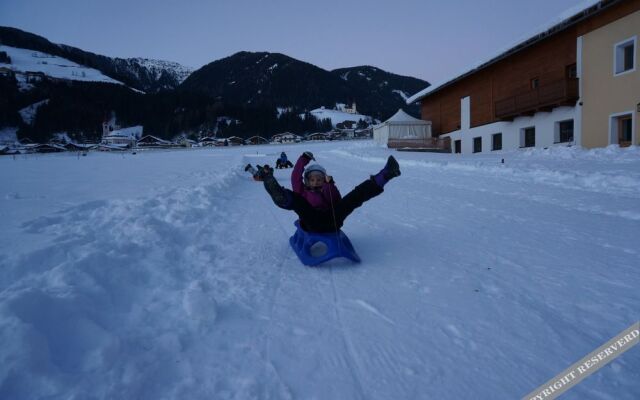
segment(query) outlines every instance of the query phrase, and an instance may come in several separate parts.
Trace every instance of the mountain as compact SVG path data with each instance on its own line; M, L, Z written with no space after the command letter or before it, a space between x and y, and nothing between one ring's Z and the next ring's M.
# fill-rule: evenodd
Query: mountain
M192 69L173 62L135 58L124 59L120 58L113 58L88 52L71 46L53 43L43 37L11 27L0 27L0 43L8 46L39 51L63 58L85 66L99 70L106 75L131 87L146 92L155 92L174 89L186 78Z
M203 92L213 97L227 102L239 104L266 104L283 107L297 106L303 108L314 108L321 105L328 105L337 99L346 102L351 94L348 88L338 77L314 65L297 60L280 53L254 52L240 52L231 56L213 62L192 73L180 86L178 90Z
M212 62L193 72L177 63L139 58L111 58L61 44L55 44L40 36L9 27L0 27L0 128L12 127L20 137L44 142L56 134L64 132L72 139L94 141L101 136L103 118L115 112L120 126L143 125L146 133L167 139L183 134L194 136L217 134L223 136L267 136L286 131L302 134L332 129L329 118L311 111L341 109L356 103L356 114L347 114L354 119L371 122L370 117L383 121L401 108L415 115L420 114L417 105L407 107L404 99L428 86L428 82L414 78L396 75L371 66L360 66L329 71L280 53L256 52L243 52Z
M225 102L248 105L267 105L275 107L297 107L308 110L323 106L332 108L341 103L350 105L355 102L360 113L370 115L380 119L390 116L400 108L404 108L418 115L418 106L406 107L405 98L429 86L428 82L415 78L396 75L371 66L345 68L329 71L280 53L256 52L240 52L228 57L215 61L194 72L179 86L178 90L203 93Z
M339 77L346 82L353 92L363 94L363 101L357 101L358 108L384 109L391 113L389 116L396 112L398 108L403 108L409 111L413 111L418 116L418 106L406 107L406 99L415 93L429 86L428 82L416 78L398 75L370 66L358 66L360 67L342 68L331 71L331 73Z

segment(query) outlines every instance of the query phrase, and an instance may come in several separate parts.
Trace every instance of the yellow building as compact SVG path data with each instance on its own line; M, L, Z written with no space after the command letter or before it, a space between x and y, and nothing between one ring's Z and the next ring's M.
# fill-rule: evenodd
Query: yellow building
M578 50L580 85L580 101L582 105L579 109L581 125L581 144L586 148L602 147L612 144L623 146L636 145L640 144L639 126L640 108L640 66L638 62L638 49L640 34L640 11L636 11L578 37Z

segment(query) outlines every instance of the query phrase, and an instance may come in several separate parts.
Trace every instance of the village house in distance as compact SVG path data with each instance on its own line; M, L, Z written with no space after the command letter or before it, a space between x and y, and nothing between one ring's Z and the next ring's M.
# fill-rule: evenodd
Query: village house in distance
M143 126L136 126L121 128L118 124L117 126L115 113L111 113L110 117L103 122L102 127L102 135L101 144L104 145L129 148L136 146L138 139L142 138L143 134Z
M431 123L433 136L452 139L451 152L465 154L522 148L578 145L591 148L617 144L621 147L640 144L638 122L640 111L640 69L638 65L638 38L640 34L640 0L605 0L590 2L588 7L509 49L461 75L427 88L407 99L407 105L420 101L421 118Z

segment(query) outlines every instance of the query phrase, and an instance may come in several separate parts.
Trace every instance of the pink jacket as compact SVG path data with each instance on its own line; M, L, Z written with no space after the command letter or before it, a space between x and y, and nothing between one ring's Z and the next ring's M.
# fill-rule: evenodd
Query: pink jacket
M311 190L305 187L303 179L304 167L311 161L306 157L301 155L298 159L293 169L291 176L292 190L306 199L312 207L326 210L330 209L332 204L334 205L341 200L341 194L332 180L330 183L324 183L321 189L317 190Z

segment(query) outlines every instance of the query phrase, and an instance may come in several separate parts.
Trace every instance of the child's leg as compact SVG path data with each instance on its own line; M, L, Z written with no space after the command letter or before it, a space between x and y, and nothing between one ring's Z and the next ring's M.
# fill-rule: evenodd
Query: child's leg
M383 192L383 188L376 183L374 179L368 179L357 186L353 190L343 197L341 201L335 205L335 211L336 219L338 222L338 227L342 226L346 218L357 208L370 199L377 196Z
M359 185L346 195L339 204L335 207L336 211L336 218L339 222L339 227L343 224L345 219L357 208L367 201L383 192L383 187L392 179L401 175L399 165L397 161L393 156L389 156L387 162L381 171Z
M259 173L259 176L262 178L265 189L269 194L273 200L274 204L281 208L286 209L291 209L290 206L292 202L292 196L293 192L281 186L270 171L262 169Z
M371 177L378 185L382 187L390 180L396 177L401 175L401 173L398 162L393 156L389 156L387 162L381 171L377 174Z

